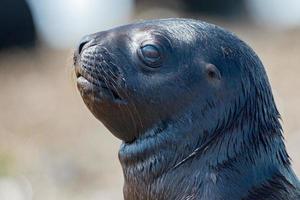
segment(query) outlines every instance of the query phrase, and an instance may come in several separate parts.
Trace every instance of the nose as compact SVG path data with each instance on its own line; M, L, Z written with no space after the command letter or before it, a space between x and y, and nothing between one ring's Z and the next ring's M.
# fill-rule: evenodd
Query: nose
M86 45L87 44L93 40L91 36L86 36L82 38L77 47L77 53L78 55L81 54L82 51Z

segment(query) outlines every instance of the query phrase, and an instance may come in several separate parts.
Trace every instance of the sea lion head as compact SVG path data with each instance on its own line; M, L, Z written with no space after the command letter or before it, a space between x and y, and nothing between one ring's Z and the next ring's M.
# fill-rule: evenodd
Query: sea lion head
M140 22L89 35L82 40L74 57L78 88L86 105L91 111L112 133L123 141L119 153L125 181L124 194L125 199L199 199L203 191L215 191L210 189L198 190L203 186L214 186L221 183L220 189L226 187L226 179L235 182L247 182L258 183L260 179L251 179L257 176L255 169L266 177L273 173L278 166L289 166L289 160L282 139L280 117L275 105L268 79L261 61L250 47L233 34L217 26L200 21L185 19L164 19ZM229 190L233 190L229 183Z
M239 113L246 108L247 103L253 103L252 101L260 88L262 103L270 104L266 113L278 115L263 67L256 55L248 46L234 35L214 25L199 21L180 19L167 19L146 21L119 27L87 36L81 42L75 54L75 68L77 76L77 85L85 103L90 110L113 134L127 143L130 143L139 138L150 129L160 124L167 124L172 121L188 120L190 126L208 132L225 127L238 118ZM251 116L251 106L248 111Z

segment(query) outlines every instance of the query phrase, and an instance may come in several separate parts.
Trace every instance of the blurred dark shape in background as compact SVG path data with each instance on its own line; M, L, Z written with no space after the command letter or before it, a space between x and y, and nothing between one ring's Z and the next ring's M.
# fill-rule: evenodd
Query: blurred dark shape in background
M188 11L193 12L200 12L204 14L214 15L223 16L231 16L242 15L246 13L246 7L245 0L228 0L224 1L216 0L179 0L184 3L184 5Z
M35 45L36 37L36 32L31 12L25 0L1 0L0 3L0 50L5 48L16 47L32 47Z

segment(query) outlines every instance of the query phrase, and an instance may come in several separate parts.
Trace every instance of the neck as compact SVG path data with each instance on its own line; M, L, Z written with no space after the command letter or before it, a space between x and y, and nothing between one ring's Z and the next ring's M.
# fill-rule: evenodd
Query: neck
M259 129L249 129L250 124L245 124L238 126L220 127L223 129L217 129L213 132L209 133L204 129L188 129L192 123L185 122L185 127L176 126L176 124L171 126L162 124L154 128L145 134L145 138L142 138L133 144L123 144L119 153L119 157L123 168L125 182L124 189L124 198L127 200L150 199L237 199L242 199L253 187L257 187L279 175L288 176L291 172L288 159L282 139L280 129L275 129L279 132L263 132ZM246 130L251 130L256 132L246 131ZM233 189L238 187L238 191Z

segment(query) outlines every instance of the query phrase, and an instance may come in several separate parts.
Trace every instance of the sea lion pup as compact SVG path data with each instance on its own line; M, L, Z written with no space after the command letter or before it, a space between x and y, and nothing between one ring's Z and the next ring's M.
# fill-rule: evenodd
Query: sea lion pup
M289 158L283 141L281 124L279 120L280 116L275 104L265 70L260 60L250 47L231 33L217 26L200 21L185 19L165 19L146 21L119 27L85 37L80 44L74 57L78 88L87 107L114 135L123 141L118 155L123 169L125 182L123 191L125 200L164 200L168 199L193 200L275 200L300 199L298 180L290 166Z

